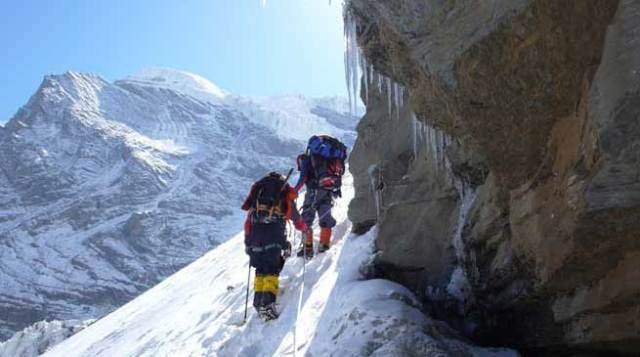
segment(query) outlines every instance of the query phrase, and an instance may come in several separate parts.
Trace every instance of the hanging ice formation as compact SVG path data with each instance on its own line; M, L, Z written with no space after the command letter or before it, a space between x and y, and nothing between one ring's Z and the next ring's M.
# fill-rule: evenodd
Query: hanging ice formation
M394 82L393 86L394 98L394 102L396 110L396 117L398 121L400 118L400 113L401 109L404 105L404 98L403 100L404 92L404 87Z
M464 268L465 263L476 263L466 255L463 237L463 231L468 219L469 214L477 196L475 190L454 175L451 168L451 164L446 155L446 150L452 141L451 136L416 118L415 113L411 113L414 158L417 158L424 149L433 163L435 174L442 170L445 178L455 185L459 195L460 205L457 225L453 238L453 244L459 265L454 271L446 290L457 299L463 302L468 302L471 297L471 286L466 272ZM357 41L357 27L356 22L347 0L343 4L343 9L345 36L345 76L351 110L355 112L357 99L359 94L360 70L362 71L364 87L364 99L366 105L369 101L372 88L376 90L380 96L386 95L389 119L393 118L393 112L395 108L395 118L399 121L401 110L404 105L405 88L391 79L377 72L361 53ZM368 170L372 193L378 219L381 214L382 199L381 184L382 179L380 169L375 165L371 165Z
M394 107L395 109L395 117L399 121L401 110L404 104L404 87L391 79L381 74L376 72L372 65L370 65L362 54L357 42L357 22L347 0L343 4L344 29L345 41L345 53L344 57L345 67L345 79L348 92L348 96L351 110L355 114L357 107L357 102L360 92L360 74L362 74L364 86L364 100L366 105L369 101L371 87L377 88L379 95L386 94L389 117L392 118Z
M413 135L413 149L414 157L418 158L424 149L426 156L434 163L434 171L436 175L440 170L443 176L455 186L459 197L459 210L457 224L452 241L458 264L451 277L446 290L451 295L463 303L465 309L472 298L472 292L466 268L471 269L475 267L475 259L473 254L466 251L463 236L464 228L469 220L469 215L477 196L476 191L467 183L453 173L451 163L446 154L447 147L452 143L452 139L448 135L426 123L417 119L413 112L411 116Z
M462 236L463 230L468 218L468 215L475 201L477 195L475 190L473 189L461 179L456 179L454 182L459 196L460 204L458 220L455 234L453 238L453 244L458 260L462 262L465 258L465 248Z
M405 91L404 86L397 83L390 78L379 73L374 69L372 65L368 64L365 57L361 53L357 53L360 59L360 69L363 74L364 92L364 100L366 105L369 102L371 89L375 89L380 96L386 96L389 119L394 117L393 113L395 108L395 119L399 121L402 108L404 107L404 99Z
M434 169L436 173L440 170L444 169L447 176L452 177L450 174L450 163L446 155L446 148L453 140L445 133L417 119L415 113L411 113L411 118L412 122L413 150L414 158L418 157L423 147L426 149L426 153L434 164Z
M357 41L357 25L349 4L350 0L343 0L342 4L343 10L344 26L345 48L344 56L345 76L349 102L350 112L355 115L357 112L357 101L359 93L360 77L359 68L362 67L364 72L366 67L366 63L360 62L364 59L360 52ZM260 0L262 8L266 8L267 4L267 0ZM366 87L368 84L368 80L365 78ZM330 6L333 0L328 0ZM365 94L366 98L369 95ZM365 91L369 90L366 88Z
M363 72L364 92L364 99L365 103L368 103L369 99L369 83L371 75L370 74L370 66L368 66L366 59L362 54L359 55L360 61L360 67Z
M414 113L411 114L412 126L412 138L414 159L418 157L418 147L419 141L423 141L422 134L422 129L421 127L422 123L418 121Z
M377 165L371 165L368 169L368 171L372 193L376 209L376 218L380 218L381 213L382 195L382 174L380 170Z
M467 254L463 237L463 232L469 218L469 214L477 196L476 190L472 188L460 178L455 178L454 183L459 195L459 209L457 225L453 238L453 245L458 264L453 274L447 287L447 291L458 300L464 303L463 308L468 306L473 296L470 282L465 267L468 269L475 268L475 256L471 253Z
M345 61L345 77L348 94L350 109L352 113L357 113L357 100L359 92L359 66L361 65L360 52L357 41L357 26L355 18L347 2L343 3L344 28L345 44L344 63Z
M451 276L450 281L446 288L447 292L458 300L463 303L462 308L467 308L473 297L470 281L467 273L468 269L475 269L475 259L472 253L466 251L463 236L463 232L469 218L470 213L477 196L476 191L467 183L453 173L451 163L446 154L446 149L453 142L450 136L426 123L417 119L416 115L412 112L411 116L412 126L412 140L414 157L418 158L422 153L434 163L434 170L435 174L442 170L442 175L454 185L458 193L459 199L459 210L457 224L452 241L458 264Z

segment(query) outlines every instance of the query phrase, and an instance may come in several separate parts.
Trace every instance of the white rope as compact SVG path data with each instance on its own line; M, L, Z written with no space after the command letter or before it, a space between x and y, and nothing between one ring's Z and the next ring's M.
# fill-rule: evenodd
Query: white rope
M302 305L302 301L304 293L305 280L306 268L306 250L303 246L303 257L302 261L303 265L302 270L302 281L299 298L296 314L296 318L294 323L293 340L294 338L293 347L294 348L293 353L294 357L296 356L297 348L297 324L301 309ZM301 232L301 242L303 237Z

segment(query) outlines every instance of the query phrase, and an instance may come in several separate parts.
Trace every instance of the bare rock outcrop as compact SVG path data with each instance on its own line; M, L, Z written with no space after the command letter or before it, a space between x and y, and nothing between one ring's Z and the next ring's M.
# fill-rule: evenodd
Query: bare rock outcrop
M349 209L356 231L379 223L377 260L380 274L408 285L431 303L434 313L458 322L459 327L482 342L501 343L536 352L560 350L635 353L640 351L640 283L637 266L640 256L640 119L640 3L632 0L519 0L464 1L352 0L348 11L357 23L358 42L368 65L361 96L367 104L367 113L358 127L358 139L350 162L357 194ZM376 82L388 78L405 88L402 106L389 100L392 86L383 85L376 91Z

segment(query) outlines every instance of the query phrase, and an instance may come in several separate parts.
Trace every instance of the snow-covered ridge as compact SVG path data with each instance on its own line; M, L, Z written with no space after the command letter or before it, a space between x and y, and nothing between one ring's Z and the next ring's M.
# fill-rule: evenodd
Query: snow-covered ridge
M352 178L345 178L344 197L339 201L334 211L338 224L334 230L334 244L328 252L317 256L306 264L306 274L302 273L303 259L289 258L281 275L281 292L278 298L281 310L281 318L265 324L251 310L247 324L242 324L248 260L244 252L242 232L133 301L62 343L45 355L49 357L97 356L252 356L400 356L407 355L505 356L518 356L515 352L503 349L478 348L466 343L444 324L424 316L420 310L420 304L412 293L400 285L382 279L364 280L363 274L372 258L375 229L365 236L349 235L351 224L347 218L347 206L353 195Z
M204 101L209 101L216 102L225 98L228 94L210 81L196 74L174 69L157 67L145 68L134 74L122 81L134 82L140 85L149 86L174 90Z
M47 319L68 320L100 317L199 257L241 227L241 212L237 209L254 179L272 170L284 171L295 166L295 158L304 148L306 138L288 128L278 131L276 123L303 117L308 134L317 129L351 140L354 134L349 129L358 119L326 107L312 114L313 100L300 98L297 107L266 114L254 104L255 112L245 113L226 97L213 101L196 98L188 92L195 86L215 95L215 90L188 75L171 70L145 71L152 78L167 77L160 86L133 80L110 82L96 75L73 72L48 76L30 100L0 132L0 244L0 340L35 322ZM174 89L170 78L183 78Z

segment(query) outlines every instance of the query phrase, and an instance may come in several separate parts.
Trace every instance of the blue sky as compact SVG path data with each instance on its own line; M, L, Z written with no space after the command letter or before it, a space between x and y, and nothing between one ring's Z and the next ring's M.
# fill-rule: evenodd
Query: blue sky
M269 0L265 9L259 0L1 0L0 5L0 82L0 123L7 121L33 94L45 74L74 70L97 73L110 80L123 78L147 66L162 66L186 70L204 76L222 88L234 93L247 95L302 94L313 96L344 94L343 43L340 0L334 0L330 6L327 0Z

